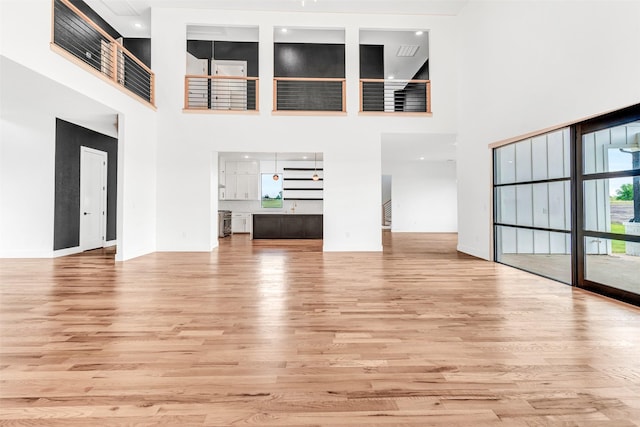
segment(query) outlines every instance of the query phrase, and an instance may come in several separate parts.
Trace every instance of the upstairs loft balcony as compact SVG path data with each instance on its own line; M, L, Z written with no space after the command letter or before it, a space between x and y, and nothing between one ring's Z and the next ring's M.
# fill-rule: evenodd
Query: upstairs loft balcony
M140 60L125 48L120 41L116 40L67 0L53 0L53 17L52 48L75 62L79 61L84 66L123 90L150 105L155 106L155 77L153 72Z
M229 112L258 111L259 81L258 77L244 77L197 75L186 75L185 80L184 103L185 110L197 111L207 110L219 112ZM274 88L273 111L287 113L346 113L346 78L302 78L276 77L273 81ZM431 114L431 82L427 80L406 80L360 79L360 113L386 113L427 115Z
M342 113L346 112L346 79L342 78L306 78L284 77L276 77L274 80L274 89L273 112L301 112L322 113L333 112Z
M402 80L380 79L360 79L360 113L395 113L404 114L408 113L427 114L431 114L431 85L430 80Z
M208 75L185 75L185 82L184 109L192 111L239 112L247 112L258 111L259 102L258 98L259 90L259 78L253 77Z

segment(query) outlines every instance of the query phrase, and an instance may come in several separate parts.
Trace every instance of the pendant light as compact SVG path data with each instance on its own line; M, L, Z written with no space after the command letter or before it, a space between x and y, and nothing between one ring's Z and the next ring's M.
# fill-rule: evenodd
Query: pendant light
M314 181L318 181L319 179L319 177L317 173L317 153L314 152L314 173L312 177L313 182Z
M276 181L280 180L279 179L279 176L277 170L277 153L275 153L275 172L273 176L273 180Z

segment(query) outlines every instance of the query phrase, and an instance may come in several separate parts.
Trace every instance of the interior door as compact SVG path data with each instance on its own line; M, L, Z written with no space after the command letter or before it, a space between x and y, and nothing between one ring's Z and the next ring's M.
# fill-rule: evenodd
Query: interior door
M81 146L80 175L80 249L84 251L104 247L106 233L106 205L107 183L107 153L97 150Z
M208 78L203 77L201 78L190 78L188 81L188 108L208 108L209 104L208 99ZM208 76L208 59L199 59L187 52L187 74L189 75Z
M219 77L234 77L233 79L213 78L212 97L212 109L221 110L247 110L247 81L243 78L247 76L246 61L214 61L212 63L212 75Z

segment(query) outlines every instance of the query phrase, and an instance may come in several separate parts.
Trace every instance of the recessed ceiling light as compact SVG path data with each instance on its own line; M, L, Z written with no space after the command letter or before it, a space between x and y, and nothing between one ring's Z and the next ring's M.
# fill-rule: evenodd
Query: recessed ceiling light
M392 75L388 76L389 81L390 80L393 80L395 77Z
M423 160L426 158L424 157L420 157L419 160Z
M309 158L307 156L303 156L303 159L307 160L305 159Z
M417 31L414 33L418 36L422 35L425 33L422 31Z
M282 28L281 31L283 33L287 33L288 29L287 31L287 28Z
M141 23L137 22L136 21L133 25L134 27L139 29L143 28L143 25Z
M244 158L247 159L250 157L248 155L244 155Z

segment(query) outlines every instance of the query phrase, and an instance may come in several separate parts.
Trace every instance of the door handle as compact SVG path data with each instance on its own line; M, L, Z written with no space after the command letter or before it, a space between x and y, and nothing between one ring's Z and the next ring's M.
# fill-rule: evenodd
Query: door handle
M90 215L92 213L88 212L85 212L82 214L86 215Z

